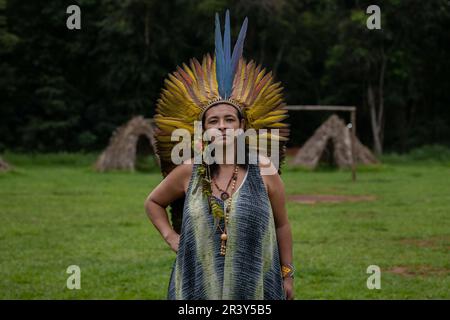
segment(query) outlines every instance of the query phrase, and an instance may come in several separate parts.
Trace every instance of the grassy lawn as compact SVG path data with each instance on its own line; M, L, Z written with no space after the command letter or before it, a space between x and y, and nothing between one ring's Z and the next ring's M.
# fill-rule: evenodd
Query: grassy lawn
M91 167L96 155L38 155L34 157L7 153L2 156L15 167L14 171L0 174L0 299L165 299L169 276L175 256L164 243L145 215L143 205L146 196L161 179L159 172L150 166L151 171L130 173L95 173ZM385 157L381 166L358 168L357 183L351 183L351 172L325 169L313 172L286 167L283 174L287 194L372 195L376 197L375 201L307 204L288 202L287 207L293 231L295 263L298 269L295 285L296 299L375 299L450 298L450 162L413 160L394 155ZM365 271L369 265L378 265L381 269L381 290L369 290L366 286L368 275ZM71 264L81 267L81 290L66 289L67 269Z

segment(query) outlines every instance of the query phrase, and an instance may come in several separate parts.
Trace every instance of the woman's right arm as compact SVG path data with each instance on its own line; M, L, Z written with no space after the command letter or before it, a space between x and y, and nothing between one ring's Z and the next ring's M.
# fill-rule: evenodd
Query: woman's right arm
M192 164L182 164L173 169L149 195L145 201L145 210L150 220L160 233L163 238L176 253L178 250L179 240L179 236L173 229L169 221L166 210L167 206L175 200L184 196L192 171Z

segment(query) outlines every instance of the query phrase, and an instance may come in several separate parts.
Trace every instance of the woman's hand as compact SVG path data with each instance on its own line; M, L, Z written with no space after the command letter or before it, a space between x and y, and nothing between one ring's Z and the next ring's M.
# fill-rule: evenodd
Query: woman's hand
M149 195L144 204L148 216L163 238L173 251L177 252L179 246L180 236L173 230L165 208L176 200L184 196L192 173L193 164L187 164L180 165L173 169Z
M165 239L166 241L173 251L176 253L178 252L180 237L181 236L174 231L173 230Z
M294 299L293 282L293 278L291 277L287 277L283 279L283 280L285 295L287 300L292 300Z

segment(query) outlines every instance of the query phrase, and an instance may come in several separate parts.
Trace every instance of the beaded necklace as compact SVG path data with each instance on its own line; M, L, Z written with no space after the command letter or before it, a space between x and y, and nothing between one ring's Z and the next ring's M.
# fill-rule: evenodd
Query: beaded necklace
M224 257L226 253L226 242L228 238L227 231L227 226L229 219L229 214L231 210L231 206L233 193L235 189L237 178L238 173L238 169L237 165L235 165L233 174L229 181L225 190L221 189L213 179L211 179L216 187L221 193L221 198L224 202L225 211L224 218L224 228L222 229L220 225L220 220L217 225L221 232L221 243L220 254ZM229 194L228 189L231 183L232 186Z

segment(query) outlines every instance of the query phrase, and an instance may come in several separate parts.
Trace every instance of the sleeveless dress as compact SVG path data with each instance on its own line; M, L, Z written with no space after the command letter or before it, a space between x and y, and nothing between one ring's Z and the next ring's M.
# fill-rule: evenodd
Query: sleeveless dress
M274 220L270 202L257 164L249 164L243 181L233 195L227 228L228 239L226 243L226 256L220 256L221 234L219 229L214 227L214 219L209 210L207 198L202 194L202 185L198 176L197 169L198 165L194 164L184 205L179 247L170 278L168 293L168 299L185 300L274 300L285 299ZM224 206L223 200L216 198L220 205ZM220 223L223 230L223 218Z

